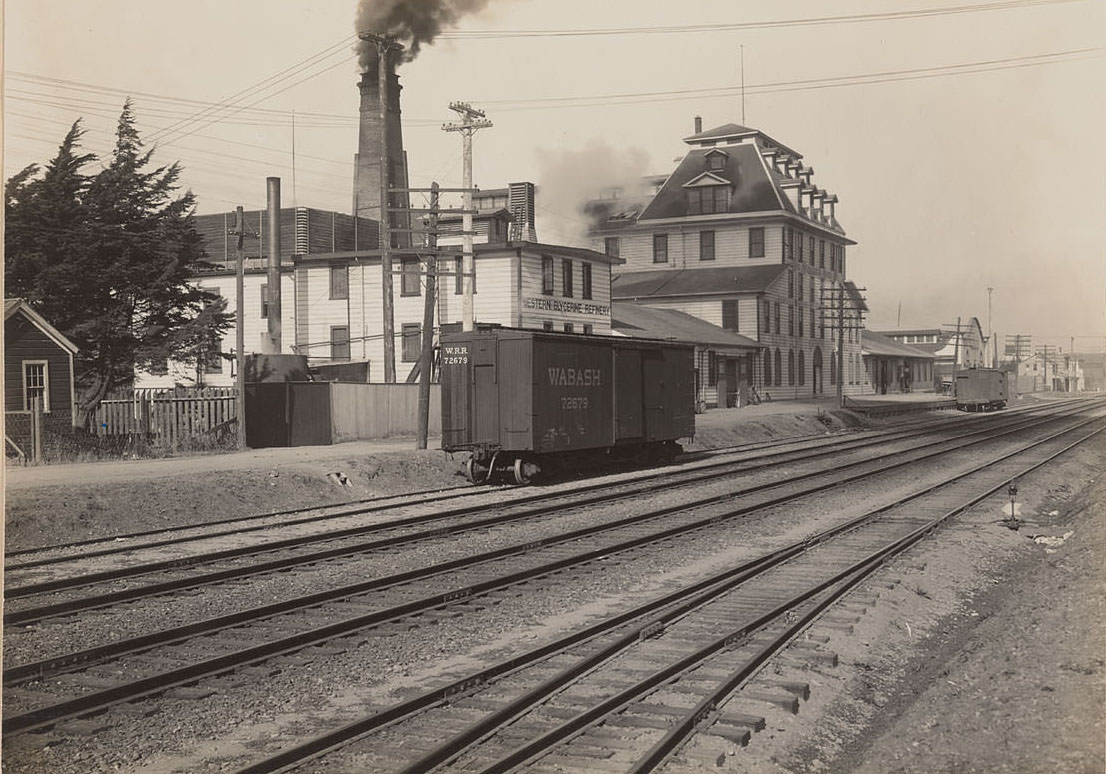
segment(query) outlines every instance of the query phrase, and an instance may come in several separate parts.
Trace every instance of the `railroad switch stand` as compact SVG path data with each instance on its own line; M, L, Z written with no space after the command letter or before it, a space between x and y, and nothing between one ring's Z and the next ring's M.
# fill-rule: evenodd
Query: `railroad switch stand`
M1017 531L1023 523L1018 519L1016 513L1016 497L1018 490L1016 484L1012 483L1008 487L1007 492L1010 498L1009 515L1003 520L1003 524L1012 530Z

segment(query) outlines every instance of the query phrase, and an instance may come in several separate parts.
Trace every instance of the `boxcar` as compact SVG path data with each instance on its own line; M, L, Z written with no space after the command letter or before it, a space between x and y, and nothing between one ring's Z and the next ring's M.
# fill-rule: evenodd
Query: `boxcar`
M678 440L694 434L694 392L693 347L669 342L505 328L479 328L475 331L443 334L441 341L442 448L447 451L472 451L467 474L475 484L502 477L523 485L541 472L568 466L585 467L619 456L649 461L669 460L681 451Z
M964 370L960 370L955 373L954 392L957 408L964 411L986 411L1004 408L1008 399L1007 388L1007 376L1004 371L984 368L972 368Z

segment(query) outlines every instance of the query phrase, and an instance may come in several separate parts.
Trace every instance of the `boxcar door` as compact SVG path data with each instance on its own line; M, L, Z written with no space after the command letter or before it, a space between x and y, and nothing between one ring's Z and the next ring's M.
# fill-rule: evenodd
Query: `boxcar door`
M614 349L616 378L614 388L615 420L615 440L638 439L644 436L644 412L642 376L642 354L640 350L622 349Z
M667 382L671 377L666 371L666 362L663 352L658 350L642 351L642 366L643 404L645 423L644 434L645 440L653 440L659 437L664 437L668 423L665 416L665 400L667 389Z
M471 441L475 443L499 443L499 402L497 372L497 341L493 339L476 339L473 344L472 422L473 433Z

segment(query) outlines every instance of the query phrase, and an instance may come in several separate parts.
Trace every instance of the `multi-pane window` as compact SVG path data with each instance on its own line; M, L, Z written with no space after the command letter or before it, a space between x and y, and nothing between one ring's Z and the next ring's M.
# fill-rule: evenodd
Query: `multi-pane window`
M797 335L801 338L804 334L804 311L802 307L797 310Z
M810 263L813 267L815 255L815 236L808 236L808 254Z
M794 324L795 322L794 307L789 304L788 307L788 336L795 336L795 328Z
M778 348L775 350L774 361L774 382L775 386L780 386L782 383L782 359L781 352Z
M561 263L562 269L562 285L564 297L573 297L573 268L572 261L568 259L562 259Z
M699 234L699 256L701 261L713 261L715 258L715 231L701 231Z
M719 367L717 354L713 351L708 351L707 378L707 382L709 386L716 386L718 382L718 373ZM724 407L724 396L719 396L719 405Z
M795 292L794 293L795 276L794 271L788 269L788 298L794 298Z
M401 261L401 296L417 296L421 294L418 258L403 258Z
M688 189L687 193L688 199L688 215L723 213L728 211L729 205L729 190L727 186L719 185L706 187Z
M39 405L43 411L49 411L50 407L49 402L48 361L23 361L23 409L28 411L32 409L36 398L40 400Z
M348 266L344 264L332 264L329 266L330 280L330 291L329 296L332 300L349 298L349 287Z
M653 234L653 263L668 263L668 235L666 234Z
M402 344L402 362L415 362L419 360L421 353L421 325L418 323L404 323L401 330Z
M777 300L774 304L774 311L775 333L777 334L781 333L781 325L780 304Z
M593 332L593 326L590 324L583 324L583 330L582 332L586 335L591 335Z
M260 289L260 306L261 312L260 317L263 319L268 317L268 284L261 284Z
M772 370L771 355L770 351L766 349L763 355L763 369L764 371L763 384L768 387L772 382Z
M574 333L574 323L564 323L563 328L564 332L569 333Z
M543 326L543 330L548 331L554 331L554 325L552 321L543 321L542 326Z
M764 257L765 253L765 231L763 227L754 227L749 229L749 257L752 258Z
M805 384L805 354L801 349L798 353L797 358L798 384L801 386Z
M712 171L720 171L725 169L727 157L725 153L720 151L711 153L707 158L707 168Z
M771 303L766 299L764 299L763 304L764 319L763 332L767 334L771 332Z
M554 293L554 262L552 256L542 256L542 294L550 295Z
M604 250L607 255L615 257L619 257L620 253L620 242L619 237L606 237L604 241Z
M819 240L819 268L825 269L825 249L826 245L824 240Z
M804 276L801 272L797 277L797 289L796 298L801 301L803 296L804 290Z
M723 328L737 332L739 328L738 317L738 302L735 298L728 300L723 300L721 309L722 317L722 326Z
M793 257L793 253L792 249L793 245L793 230L790 228L783 228L783 237L784 259L790 261Z
M794 350L789 350L788 359L788 382L789 386L795 386L795 354Z
M331 359L336 360L350 360L350 351L349 330L348 326L330 326L330 335Z
M581 298L586 299L592 299L592 265L584 261L581 265Z

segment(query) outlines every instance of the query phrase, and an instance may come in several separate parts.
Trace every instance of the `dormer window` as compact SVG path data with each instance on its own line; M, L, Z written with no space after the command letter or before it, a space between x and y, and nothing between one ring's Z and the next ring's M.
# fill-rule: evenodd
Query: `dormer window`
M692 188L687 189L689 215L721 213L727 212L729 208L729 185L712 185Z
M715 149L706 154L706 167L708 171L717 172L725 171L728 158L728 154L723 151Z

